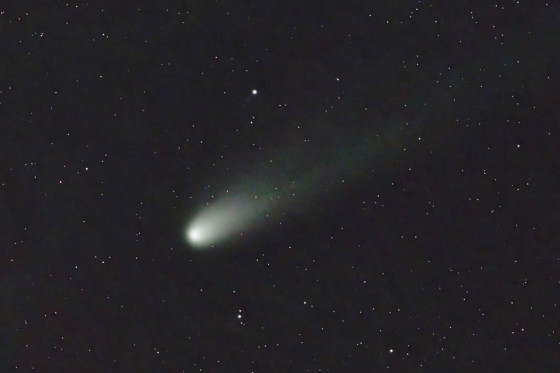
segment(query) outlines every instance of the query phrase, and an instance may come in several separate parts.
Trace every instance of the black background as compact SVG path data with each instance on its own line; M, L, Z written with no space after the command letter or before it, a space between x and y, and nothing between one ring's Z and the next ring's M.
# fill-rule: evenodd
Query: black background
M274 2L268 1L50 2L49 6L20 0L0 9L0 305L1 363L5 371L72 372L218 372L555 371L560 369L559 308L560 274L558 118L560 114L558 83L560 13L555 2L379 1ZM263 227L207 251L193 251L183 237L186 224L196 211L246 175L264 174L274 182L300 180L312 169L323 170L320 178L294 186L302 199L271 217ZM343 157L329 166L329 153Z

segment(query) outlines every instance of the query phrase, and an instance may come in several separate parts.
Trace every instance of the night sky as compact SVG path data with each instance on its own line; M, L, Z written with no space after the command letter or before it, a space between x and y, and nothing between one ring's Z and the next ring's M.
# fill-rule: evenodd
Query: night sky
M230 1L186 1L47 2L13 1L0 6L0 370L30 372L345 372L560 371L560 92L560 7L552 1ZM236 226L219 240L200 246L188 239L190 227L209 210L213 215L205 236L215 238L217 225Z

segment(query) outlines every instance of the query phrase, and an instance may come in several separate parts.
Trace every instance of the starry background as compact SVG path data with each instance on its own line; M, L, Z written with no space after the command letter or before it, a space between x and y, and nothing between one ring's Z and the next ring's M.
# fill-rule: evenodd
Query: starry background
M213 372L550 371L560 371L559 157L558 152L560 9L552 1L326 1L211 1L183 2L13 2L0 8L0 342L0 363L4 371L73 372ZM209 251L193 251L184 238L185 225L196 210L219 197L232 180L265 183L292 181L320 169L312 183L294 184L292 192L305 198L268 219L263 227Z

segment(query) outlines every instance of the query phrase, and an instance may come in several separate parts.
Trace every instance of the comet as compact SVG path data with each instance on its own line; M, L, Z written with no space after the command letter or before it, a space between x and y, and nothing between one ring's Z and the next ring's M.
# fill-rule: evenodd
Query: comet
M332 193L347 180L354 178L363 169L383 162L388 153L395 153L391 144L395 143L395 136L390 137L388 133L384 140L355 137L330 152L327 146L297 151L290 147L265 159L274 159L274 161L259 164L225 184L225 193L216 192L216 197L201 208L189 221L185 230L185 238L190 247L197 250L203 250L230 244L235 239L255 229L264 223L273 221L289 209L309 213L313 211L313 206L321 206L317 201L325 192ZM393 154L392 160L396 159L399 155Z
M320 201L326 196L332 196L340 191L344 185L361 181L373 185L388 171L395 168L403 160L415 156L419 150L425 151L442 139L455 138L470 129L452 118L458 110L471 112L481 97L478 91L466 92L462 84L455 84L458 74L449 74L448 84L440 84L446 89L426 92L422 85L410 87L407 100L415 104L407 107L406 111L400 112L389 118L382 114L368 114L368 122L351 120L352 115L336 124L325 116L310 122L309 128L316 128L314 141L300 138L295 132L289 144L270 144L267 154L263 154L258 163L251 165L240 165L236 175L219 175L220 182L212 192L213 197L189 221L185 230L185 237L189 245L196 249L201 249L227 246L237 237L258 227L265 222L273 223L290 211L297 210L299 216L316 212L325 204ZM453 104L442 107L441 102L459 94L467 107L462 106L453 99ZM470 71L472 63L465 62L465 71ZM486 110L479 109L477 116L484 117ZM252 90L253 96L259 92ZM234 160L238 155L232 154Z

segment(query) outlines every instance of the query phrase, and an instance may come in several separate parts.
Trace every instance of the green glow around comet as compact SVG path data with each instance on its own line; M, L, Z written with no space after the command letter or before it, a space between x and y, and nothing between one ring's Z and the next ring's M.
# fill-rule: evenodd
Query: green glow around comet
M393 147L403 141L396 136L386 136L382 139L354 138L353 142L345 140L345 146L340 146L337 151L305 153L290 151L277 154L274 162L258 167L256 171L250 172L244 177L238 177L238 182L228 185L228 192L199 211L188 224L185 233L185 237L190 246L196 249L204 249L213 247L254 228L271 216L275 216L285 208L299 208L303 205L308 210L322 190L334 191L344 178L349 180L374 163L379 164L389 157L394 162L399 156Z

